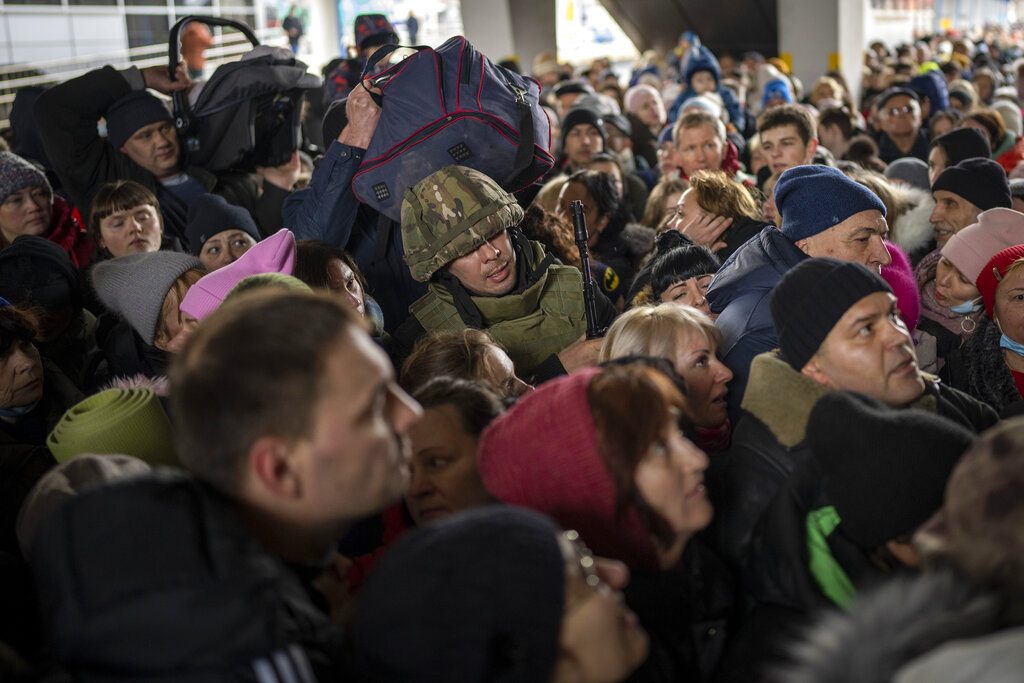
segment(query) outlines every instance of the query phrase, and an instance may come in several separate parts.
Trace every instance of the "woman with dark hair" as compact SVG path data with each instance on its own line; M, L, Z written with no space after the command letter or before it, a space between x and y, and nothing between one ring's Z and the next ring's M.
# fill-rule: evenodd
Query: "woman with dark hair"
M978 109L966 115L961 126L975 128L983 132L988 138L991 148L991 158L999 163L1007 174L1013 171L1024 158L1024 138L1018 139L1016 135L1006 127L999 112L989 109Z
M934 112L929 122L929 139L933 141L938 137L957 127L961 122L963 117L962 113L954 109Z
M705 295L712 278L722 265L720 259L706 247L691 244L679 232L668 230L658 235L655 252L635 279L633 287L629 294L629 307L667 302L676 302L697 308L713 318L718 317L711 314Z
M732 580L727 569L695 536L710 523L712 511L703 482L708 459L692 442L687 401L671 377L641 362L588 368L545 383L495 420L482 436L477 456L480 474L487 489L500 500L552 515L561 526L575 529L595 553L627 563L633 576L625 598L650 633L656 653L640 671L661 680L711 680L727 638L734 605Z
M631 214L616 190L612 178L607 174L594 171L579 171L568 178L559 195L557 214L572 225L572 202L578 200L583 202L592 259L591 266L592 275L612 301L624 303L624 297L643 259L653 246L654 231L641 225L628 222Z
M378 304L368 295L366 281L352 257L345 251L331 244L316 240L298 240L296 246L294 276L315 290L326 290L342 298L360 314L368 319L372 326L372 334L379 337L383 331L383 314Z
M90 211L88 231L99 250L99 256L105 258L117 257L135 253L154 252L162 248L164 237L164 224L159 202L155 195L144 186L133 181L117 181L103 185L94 197Z
M469 509L495 502L481 482L477 467L476 454L479 437L486 427L504 411L501 400L490 388L479 382L442 376L432 380L411 394L423 409L423 417L408 431L411 448L409 485L405 493L406 508L415 524L419 525Z

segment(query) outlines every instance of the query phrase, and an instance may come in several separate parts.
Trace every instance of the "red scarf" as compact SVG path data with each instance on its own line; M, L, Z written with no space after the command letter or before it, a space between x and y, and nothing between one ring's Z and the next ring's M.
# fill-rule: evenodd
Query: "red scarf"
M94 250L93 242L84 229L79 221L73 214L73 210L65 200L58 195L53 195L51 228L45 238L55 243L67 252L74 266L79 268L89 263Z

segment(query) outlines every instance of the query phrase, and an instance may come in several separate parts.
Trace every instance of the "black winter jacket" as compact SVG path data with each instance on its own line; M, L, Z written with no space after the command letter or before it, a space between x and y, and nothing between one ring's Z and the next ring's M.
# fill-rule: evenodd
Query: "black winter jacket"
M81 681L184 681L188 682L288 680L303 683L319 680L345 680L340 632L311 601L302 583L235 518L229 501L191 477L164 471L95 489L68 501L41 524L33 550L33 567L53 656Z
M103 184L119 180L133 180L153 191L161 204L165 233L184 241L184 229L187 222L187 205L146 170L101 138L97 130L97 122L115 102L135 89L141 89L142 77L134 68L122 72L106 66L55 86L40 96L35 108L35 121L54 172L61 178L62 186L87 222L93 198ZM280 216L283 198L275 195L276 207L263 205L256 209L262 190L262 180L255 173L236 173L217 176L201 168L192 166L186 169L187 173L201 183L207 191L221 195L230 203L243 207L255 216L267 212Z

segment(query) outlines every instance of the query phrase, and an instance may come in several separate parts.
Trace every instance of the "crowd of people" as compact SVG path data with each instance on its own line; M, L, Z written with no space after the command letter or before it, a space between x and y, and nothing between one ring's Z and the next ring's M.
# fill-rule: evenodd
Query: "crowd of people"
M189 165L164 96L191 91L189 69L103 67L49 88L18 92L0 175L0 679L29 681L498 681L571 683L710 681L1007 681L1024 669L1024 262L1024 41L1006 27L866 50L862 94L834 71L805 87L780 58L715 53L688 31L671 54L643 53L625 82L605 59L576 68L543 53L523 72L539 81L556 163L542 180L514 194L477 168L422 159L431 172L403 193L400 222L359 201L351 185L381 119L380 90L362 78L376 51L399 40L385 15L360 15L355 22L356 52L323 67L323 87L310 93L295 150L225 170ZM587 261L574 242L572 214L580 201L589 232Z

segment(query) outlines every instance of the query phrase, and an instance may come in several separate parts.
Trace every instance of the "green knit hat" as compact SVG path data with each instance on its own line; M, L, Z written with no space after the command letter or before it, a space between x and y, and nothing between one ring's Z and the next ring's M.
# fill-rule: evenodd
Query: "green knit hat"
M275 288L279 290L313 293L312 289L304 282L289 274L272 272L273 273L260 273L244 277L230 290L224 298L224 302L234 298L243 293L268 288Z
M67 410L47 438L47 445L58 462L63 463L83 453L106 454L123 454L136 457L152 465L180 465L174 453L173 434L170 422L155 392L148 388L112 389L95 394Z

